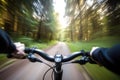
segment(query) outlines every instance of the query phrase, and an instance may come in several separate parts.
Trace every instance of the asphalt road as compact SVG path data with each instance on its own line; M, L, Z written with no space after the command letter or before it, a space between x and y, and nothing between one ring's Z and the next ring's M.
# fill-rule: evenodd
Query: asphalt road
M49 67L41 63L35 62L37 63L33 63L29 62L30 61L26 59L24 60L17 60L12 64L6 67L1 70L0 71L0 80L42 80L43 76L45 72ZM68 65L64 65L62 66L63 70L63 80L91 80L84 70L85 69L82 69L81 65L71 64L66 64ZM66 44L62 42L59 42L58 44L44 51L50 55L53 55L57 53L60 53L64 55L68 55L70 52ZM45 80L51 80L51 75L52 71L51 71L46 75ZM52 63L50 63L48 64L55 65ZM44 62L47 62L48 63L47 61Z

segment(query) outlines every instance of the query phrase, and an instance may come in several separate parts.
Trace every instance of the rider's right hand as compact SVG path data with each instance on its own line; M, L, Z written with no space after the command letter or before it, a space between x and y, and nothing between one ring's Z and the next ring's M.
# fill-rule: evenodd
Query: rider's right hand
M102 49L99 47L93 47L90 52L90 56L92 61L100 65L103 65L99 62L97 61L99 61L96 56L100 56L98 54L102 53L101 52L100 50Z

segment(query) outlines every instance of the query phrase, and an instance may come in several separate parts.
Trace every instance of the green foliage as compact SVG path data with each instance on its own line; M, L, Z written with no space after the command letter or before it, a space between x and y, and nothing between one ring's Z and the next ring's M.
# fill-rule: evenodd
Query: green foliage
M105 68L101 66L92 64L92 65L88 63L89 64L87 64L84 66L85 68L88 72L91 77L92 75L93 80L119 80L120 78L120 76L115 74L111 72Z
M85 41L81 42L74 42L70 43L70 41L68 44L72 52L77 51L83 50L88 51L89 51L93 48L92 47L98 46L96 47L107 47L107 48L112 46L116 44L120 44L120 37L119 36L117 37L111 36L113 37L103 37L95 39L90 41L86 41L85 43ZM100 66L87 63L84 67L85 67L85 68L89 74L93 79L94 80L119 80L120 78L120 76L117 75L109 71L103 67Z
M98 46L99 47L110 47L114 45L119 43L120 45L120 37L118 36L114 37L116 36L111 36L107 37L102 37L89 41L73 42L72 44L70 41L69 46L72 51L72 52L80 50L84 49L83 50L89 51L93 48L92 47Z
M40 49L45 49L50 47L51 46L55 45L57 42L55 41L49 41L51 42L48 42L44 43L46 42L41 43L37 42L34 42L29 45L29 47L36 47Z
M23 37L16 38L14 41L15 42L19 42L23 43L27 46L29 46L33 43L34 43L33 39L28 37L23 36Z
M40 49L48 48L48 47L53 45L57 43L56 41L52 41L46 42L42 41L44 42L38 41L36 41L29 37L24 36L14 39L14 42L19 42L24 43L26 47L36 47Z
M68 19L69 23L69 25L68 30L69 28L68 34L70 34L65 36L68 37L73 41L83 40L88 41L92 39L93 39L106 36L106 35L109 36L113 36L120 35L120 9L119 4L120 6L120 1L118 0L103 0L99 2L98 0L93 0L93 4L90 5L87 1L89 0L82 0L78 1L74 0L66 0L66 15Z
M6 54L0 54L0 65L9 60L6 56Z
M0 16L4 16L5 17L0 17L0 24L2 24L2 26L6 32L8 32L10 36L15 35L17 35L15 34L26 36L30 36L35 39L41 40L48 41L55 39L56 35L55 33L56 29L56 22L54 14L53 5L53 0L29 0L31 1L27 0L3 0L1 1L0 2Z

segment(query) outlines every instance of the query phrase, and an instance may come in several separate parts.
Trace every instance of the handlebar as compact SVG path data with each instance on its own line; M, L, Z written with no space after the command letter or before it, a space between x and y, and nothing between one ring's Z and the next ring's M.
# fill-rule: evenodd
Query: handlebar
M40 56L45 59L49 61L54 62L54 57L52 56L50 56L43 51L39 49L26 48L25 51L25 53L32 53L30 52L38 54Z
M23 51L26 53L28 53L27 58L32 62L38 62L43 63L50 67L45 73L43 77L43 80L44 80L45 76L49 70L53 69L54 75L54 79L57 80L62 80L62 77L63 71L61 67L63 66L61 65L73 63L77 63L81 65L86 64L84 63L90 62L91 64L92 61L90 57L89 52L85 52L82 50L78 52L75 52L67 56L64 56L60 54L55 54L55 56L51 56L46 53L43 51L39 49L31 48L27 48ZM56 63L54 64L56 65L52 66L43 61L42 61L38 58L36 58L34 54L37 54L46 60L52 62ZM79 57L81 58L77 60L73 60L73 59L79 56L83 56L81 57ZM51 79L53 80L53 78ZM63 63L64 62L66 63Z
M37 54L46 60L51 62L55 62L55 56L51 56L44 52L43 50L30 48L26 48L25 51L25 53L30 53L34 54L35 52ZM89 56L88 53L90 52L85 52L82 50L78 52L75 52L67 56L62 56L62 61L60 62L66 62L70 61L79 56Z

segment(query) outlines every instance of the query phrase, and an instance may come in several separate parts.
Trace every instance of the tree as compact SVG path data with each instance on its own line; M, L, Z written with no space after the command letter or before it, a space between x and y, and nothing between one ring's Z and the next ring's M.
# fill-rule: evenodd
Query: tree
M68 28L73 30L70 30L72 34L71 34L74 39L77 37L77 40L90 40L94 38L97 38L99 36L113 35L119 34L119 28L120 30L119 26L120 18L119 13L120 15L120 10L119 6L120 1L118 0L112 1L114 0L100 0L102 1L96 0L65 0L67 5L66 6L66 16L67 16L69 20L69 24L70 23ZM91 1L91 3L88 2ZM116 34L114 33L117 32Z
M55 27L56 23L54 15L53 4L52 6L53 1L51 0L29 0L31 1L27 0L2 0L0 4L1 15L6 16L2 18L4 20L2 20L4 24L4 29L11 35L16 34L20 34L28 36L30 35L34 37L35 39L42 40L42 39L49 40L54 39L54 34L56 29Z

